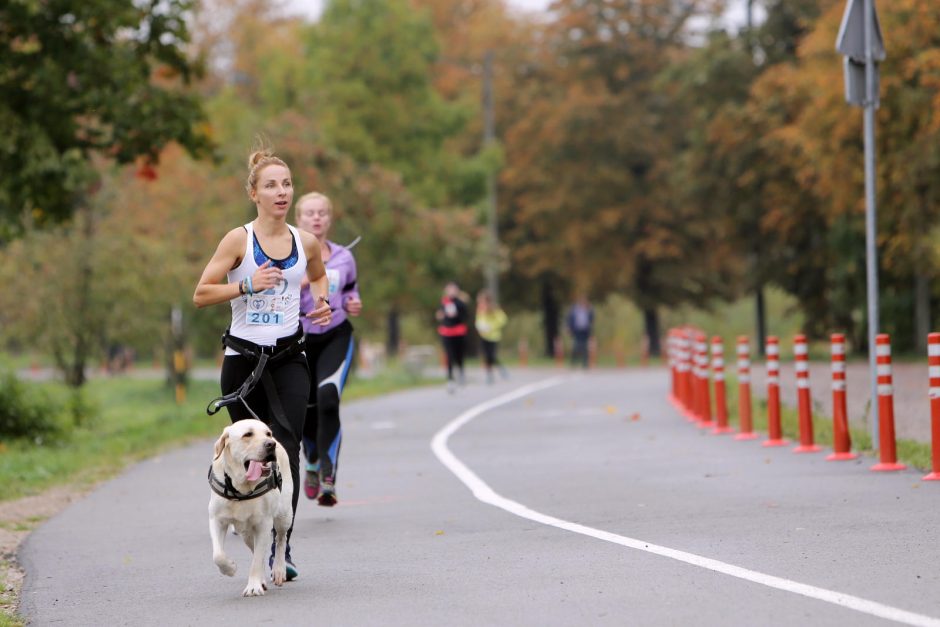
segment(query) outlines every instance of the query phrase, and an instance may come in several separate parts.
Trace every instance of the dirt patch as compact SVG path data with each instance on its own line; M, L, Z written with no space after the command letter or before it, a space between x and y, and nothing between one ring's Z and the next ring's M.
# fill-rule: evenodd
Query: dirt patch
M88 492L88 488L80 488L72 486L59 486L46 491L40 494L0 503L0 582L3 586L0 590L0 611L14 615L18 609L20 593L24 574L16 559L17 550L20 544L34 528L72 503L81 498Z

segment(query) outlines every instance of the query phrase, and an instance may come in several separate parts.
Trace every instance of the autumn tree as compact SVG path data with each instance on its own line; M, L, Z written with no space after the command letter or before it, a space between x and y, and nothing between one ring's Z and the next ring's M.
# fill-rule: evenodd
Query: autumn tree
M315 110L325 137L331 145L361 163L376 164L402 174L405 184L418 200L432 206L448 206L453 190L454 156L443 151L445 141L457 133L466 122L467 112L459 106L446 102L434 89L431 70L439 51L432 23L425 11L417 10L406 0L385 0L368 4L347 0L335 0L327 5L320 22L313 27L308 38L311 69L310 88L316 96Z
M936 27L940 22L940 8L906 0L880 8L879 15L890 54L881 65L881 104L877 114L877 139L878 241L883 330L894 334L896 346L902 349L921 343L929 325L929 284L937 269L935 223L940 216L938 131L937 80L940 70L936 51L940 45ZM842 262L842 275L830 278L830 289L836 294L842 284L855 284L856 299L828 308L855 313L856 320L864 317L864 212L861 112L845 104L842 93L840 60L833 47L843 8L833 5L821 16L799 50L798 70L778 80L791 86L791 115L781 121L778 133L793 150L800 150L802 164L797 181L819 200L823 219L833 234L851 246L833 246L831 250ZM826 307L812 307L812 318L827 320ZM864 334L858 333L858 344L864 345Z
M0 238L20 233L29 224L43 225L66 218L85 203L82 197L90 182L89 158L96 153L126 164L141 158L154 160L163 146L175 140L193 152L205 151L208 143L200 125L204 117L196 97L179 88L191 82L196 69L184 50L188 37L186 14L193 4L188 0L170 0L158 3L140 3L129 0L90 0L79 3L38 2L14 0L0 4L0 88L5 95L0 105L0 166L4 173L0 185Z
M656 80L674 58L686 51L689 20L710 10L710 3L633 1L581 2L562 0L552 5L558 20L548 26L542 55L526 78L529 100L527 114L506 133L507 167L505 181L511 195L515 222L507 232L513 241L514 265L533 279L545 275L563 289L601 295L615 289L623 291L644 313L645 329L653 354L658 352L659 333L657 308L710 296L702 259L693 254L711 241L707 225L671 201L662 184L677 141L666 104Z
M130 346L147 353L159 348L166 334L171 306L190 300L208 238L207 229L197 224L209 218L208 203L200 204L198 195L211 193L212 185L179 167L161 181L164 203L148 181L137 178L133 168L102 169L102 183L85 208L69 222L42 230L34 229L0 250L0 278L19 298L0 301L0 337L6 345L38 351L51 355L68 384L79 388L84 382L89 365L112 345ZM179 155L171 155L163 167L171 166ZM180 189L188 190L186 201L181 200ZM197 206L206 213L190 211Z

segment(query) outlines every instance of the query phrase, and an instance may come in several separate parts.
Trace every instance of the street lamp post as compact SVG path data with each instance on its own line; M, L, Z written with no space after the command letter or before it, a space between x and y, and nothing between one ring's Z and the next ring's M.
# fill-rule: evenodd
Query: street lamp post
M486 284L494 303L499 303L498 267L499 263L496 182L496 173L491 169L487 174L487 215L488 235L487 258L485 266ZM490 148L495 141L494 105L493 100L493 50L487 50L484 56L483 73L483 95L482 99L484 118L484 149Z

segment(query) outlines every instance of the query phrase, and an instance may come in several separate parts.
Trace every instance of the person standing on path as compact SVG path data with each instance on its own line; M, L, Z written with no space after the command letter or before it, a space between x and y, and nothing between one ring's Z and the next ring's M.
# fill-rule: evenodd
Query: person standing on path
M585 296L580 295L569 310L566 319L567 326L572 336L573 342L571 357L571 363L573 367L580 363L586 370L589 363L589 342L593 332L594 311Z
M350 250L328 239L333 217L332 203L325 195L314 192L303 195L296 203L296 223L301 230L313 234L318 241L328 280L329 303L334 315L330 324L321 326L304 321L306 356L310 374L310 390L303 433L303 443L306 465L304 492L309 499L316 499L320 506L334 506L337 502L335 485L342 438L340 418L340 401L352 360L354 347L353 328L348 317L361 315L362 305L358 291L356 261ZM301 292L301 311L312 309L313 301L309 294Z
M458 385L465 385L464 359L467 330L468 309L466 303L470 298L459 287L456 282L451 281L445 286L440 305L435 314L436 318L439 323L438 330L445 351L447 368L448 386L448 392L453 393ZM458 373L455 381L455 369Z
M502 331L507 323L507 317L504 311L492 301L490 294L487 290L481 290L477 297L477 306L475 318L475 327L480 337L483 352L487 383L492 384L494 380L494 368L498 368L504 379L508 377L505 367L499 362L497 354L498 346L502 336Z
M291 174L286 164L269 150L261 149L250 154L246 189L257 210L257 217L251 222L231 230L224 236L200 277L192 299L198 308L228 302L231 306L231 324L222 337L225 349L220 382L222 394L210 407L227 407L233 423L242 419L257 418L269 425L275 437L285 448L290 458L290 471L293 482L292 506L295 514L299 493L299 467L300 445L309 390L309 377L300 322L301 283L305 279L309 283L310 301L318 304L305 315L314 325L330 325L332 316L327 298L328 284L319 244L315 236L288 225L286 221L293 197ZM287 577L290 581L299 575L290 553L291 527L287 534Z

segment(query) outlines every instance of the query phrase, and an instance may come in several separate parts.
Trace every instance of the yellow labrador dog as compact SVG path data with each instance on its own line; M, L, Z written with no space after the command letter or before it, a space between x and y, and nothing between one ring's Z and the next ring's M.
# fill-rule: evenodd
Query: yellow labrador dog
M230 524L241 537L252 552L252 560L243 596L257 596L265 594L264 564L272 528L276 534L275 556L272 569L272 582L280 587L286 579L286 535L293 519L291 501L293 489L288 456L285 450L273 437L269 426L258 420L239 420L225 428L214 446L214 458L209 470L209 483L212 491L208 508L214 562L223 574L233 577L237 566L225 553L223 544Z

